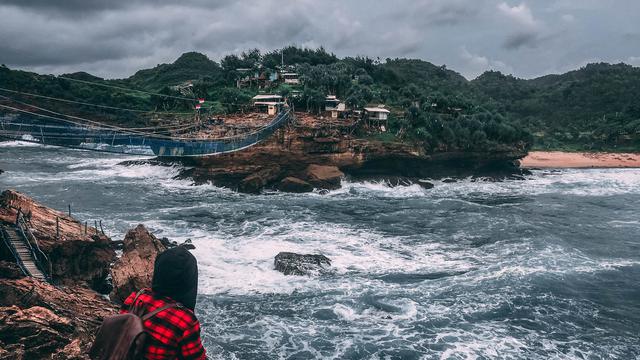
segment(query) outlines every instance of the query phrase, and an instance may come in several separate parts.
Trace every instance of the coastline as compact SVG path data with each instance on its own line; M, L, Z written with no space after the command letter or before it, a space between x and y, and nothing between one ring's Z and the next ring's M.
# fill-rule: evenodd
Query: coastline
M533 151L521 160L521 167L526 168L640 168L640 153L618 153L598 152L594 153L582 152L542 151Z

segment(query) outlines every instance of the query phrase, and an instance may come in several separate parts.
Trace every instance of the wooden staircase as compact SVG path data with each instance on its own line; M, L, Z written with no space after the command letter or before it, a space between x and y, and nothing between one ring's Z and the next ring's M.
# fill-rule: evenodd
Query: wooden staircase
M36 260L30 250L30 248L27 242L28 241L17 227L1 224L0 229L4 235L6 240L12 245L15 250L16 254L19 259L15 259L22 262L23 269L27 271L28 275L43 281L47 281L46 277L36 264Z

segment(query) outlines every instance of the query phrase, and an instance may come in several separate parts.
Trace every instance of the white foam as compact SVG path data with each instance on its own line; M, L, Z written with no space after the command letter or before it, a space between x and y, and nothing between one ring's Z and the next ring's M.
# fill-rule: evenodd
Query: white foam
M0 148L12 148L31 147L44 147L46 146L37 143L25 141L20 141L16 140L14 141L4 141L0 142Z

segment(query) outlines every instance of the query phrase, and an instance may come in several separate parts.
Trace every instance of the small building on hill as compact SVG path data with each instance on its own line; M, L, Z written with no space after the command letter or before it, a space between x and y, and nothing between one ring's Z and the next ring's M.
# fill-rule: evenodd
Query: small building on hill
M255 96L252 98L254 106L261 111L266 111L270 115L274 115L278 112L278 108L284 104L283 96L272 94L261 94Z
M292 72L284 72L280 74L280 77L283 83L286 84L292 85L296 85L300 84L300 81L298 73Z
M325 100L325 110L331 118L337 118L342 117L342 115L346 110L346 104L342 102L334 95L328 95Z
M388 116L391 112L383 106L385 105L378 105L378 107L365 107L363 115L365 120L369 126L373 126L378 127L384 132L388 127Z
M368 120L373 121L386 121L388 120L388 116L391 112L382 105L377 106L379 107L365 107L364 110L364 114L367 118Z

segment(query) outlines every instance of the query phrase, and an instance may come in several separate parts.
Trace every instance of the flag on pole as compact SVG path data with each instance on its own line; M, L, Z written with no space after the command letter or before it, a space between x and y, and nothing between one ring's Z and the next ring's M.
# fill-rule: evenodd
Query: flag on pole
M203 98L199 98L198 101L201 105L202 104L205 102L205 99Z

